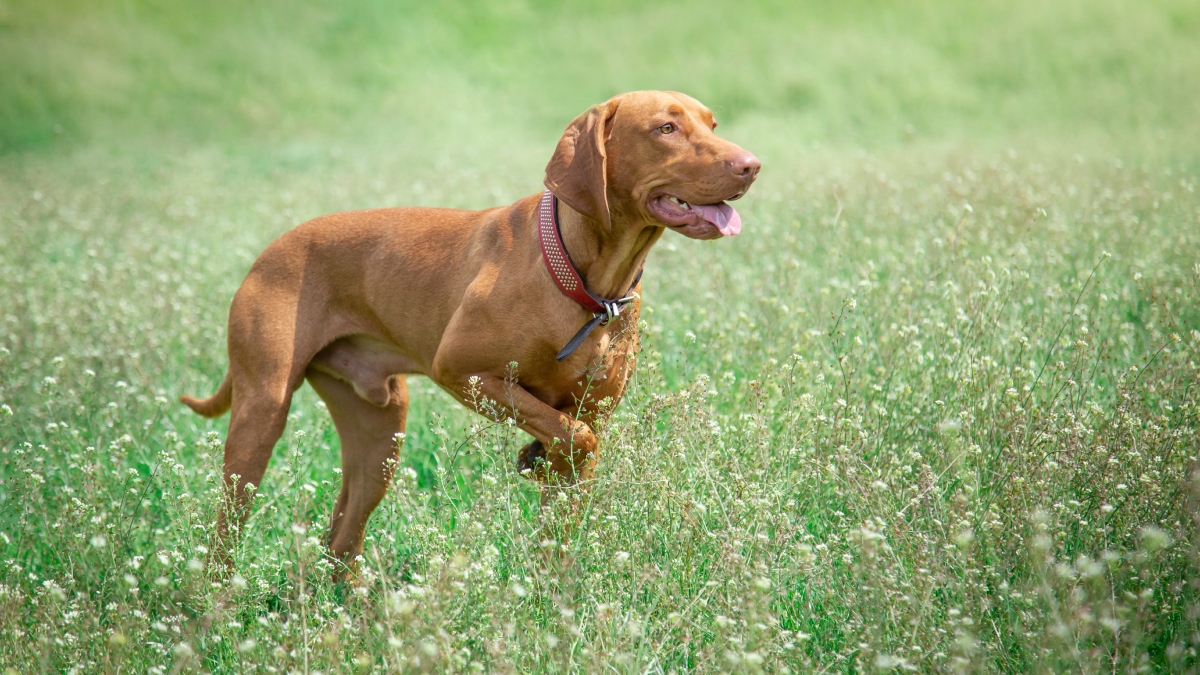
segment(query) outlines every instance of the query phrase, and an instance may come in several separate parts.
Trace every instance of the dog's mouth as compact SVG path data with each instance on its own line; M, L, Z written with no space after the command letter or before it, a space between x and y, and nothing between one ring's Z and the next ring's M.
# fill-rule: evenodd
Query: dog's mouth
M667 226L689 237L699 239L711 239L723 236L735 236L741 231L741 218L735 209L724 201L708 204L693 204L664 193L651 197L647 204L649 210L654 217ZM739 194L732 199L742 196Z

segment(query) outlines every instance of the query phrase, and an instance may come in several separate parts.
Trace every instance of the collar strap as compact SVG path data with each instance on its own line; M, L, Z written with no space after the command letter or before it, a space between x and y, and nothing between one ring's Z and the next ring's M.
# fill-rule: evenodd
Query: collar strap
M570 356L597 326L604 325L618 316L621 309L635 299L632 291L640 281L642 270L638 272L627 296L616 299L606 299L595 295L587 289L563 243L557 215L558 198L547 189L540 200L538 218L538 235L544 261L552 279L562 292L594 315L593 319L586 323L557 355L557 360L561 361Z

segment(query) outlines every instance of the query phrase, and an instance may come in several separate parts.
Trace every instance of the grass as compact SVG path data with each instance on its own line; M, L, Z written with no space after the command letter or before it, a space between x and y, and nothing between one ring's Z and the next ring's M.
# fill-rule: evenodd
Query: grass
M1191 3L682 4L657 7L516 3L398 6L360 1L336 10L307 4L33 3L0 6L0 526L0 672L732 672L1184 672L1196 669L1200 620L1197 462L1200 394L1200 151L1196 139L1199 13ZM226 422L201 420L173 401L179 393L209 394L225 371L224 322L229 300L253 259L281 231L321 213L390 203L485 207L535 192L557 133L585 105L637 87L681 88L715 107L724 133L764 158L763 176L740 207L747 228L737 239L703 243L664 236L647 269L643 355L632 391L603 431L603 454L579 530L562 538L561 504L539 514L537 492L513 471L523 434L463 410L421 378L410 379L414 405L395 486L370 522L361 587L331 586L319 539L339 486L337 437L311 389L301 389L262 488L231 579L204 570Z

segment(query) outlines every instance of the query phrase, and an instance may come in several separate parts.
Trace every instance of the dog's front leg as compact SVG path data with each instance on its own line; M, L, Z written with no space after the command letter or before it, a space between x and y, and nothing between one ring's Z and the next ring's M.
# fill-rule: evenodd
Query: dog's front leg
M596 463L597 441L595 434L589 425L544 403L518 384L494 375L479 374L450 378L438 382L465 404L484 415L498 413L503 417L511 417L522 430L530 434L542 445L541 460L533 467L536 477L555 487L575 485L590 480ZM474 397L467 395L472 389L480 395ZM485 400L490 402L483 411Z

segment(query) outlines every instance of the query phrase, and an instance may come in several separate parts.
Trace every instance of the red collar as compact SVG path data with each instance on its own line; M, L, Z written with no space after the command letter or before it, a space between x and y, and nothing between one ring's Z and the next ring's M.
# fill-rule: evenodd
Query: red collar
M560 290L595 316L570 340L556 358L561 361L571 354L597 325L602 325L619 315L620 309L634 300L633 294L617 299L606 299L595 295L588 290L565 248L558 223L557 211L558 199L547 189L540 200L538 215L538 235L544 262L553 280ZM642 273L640 269L630 289L630 294L640 280Z

